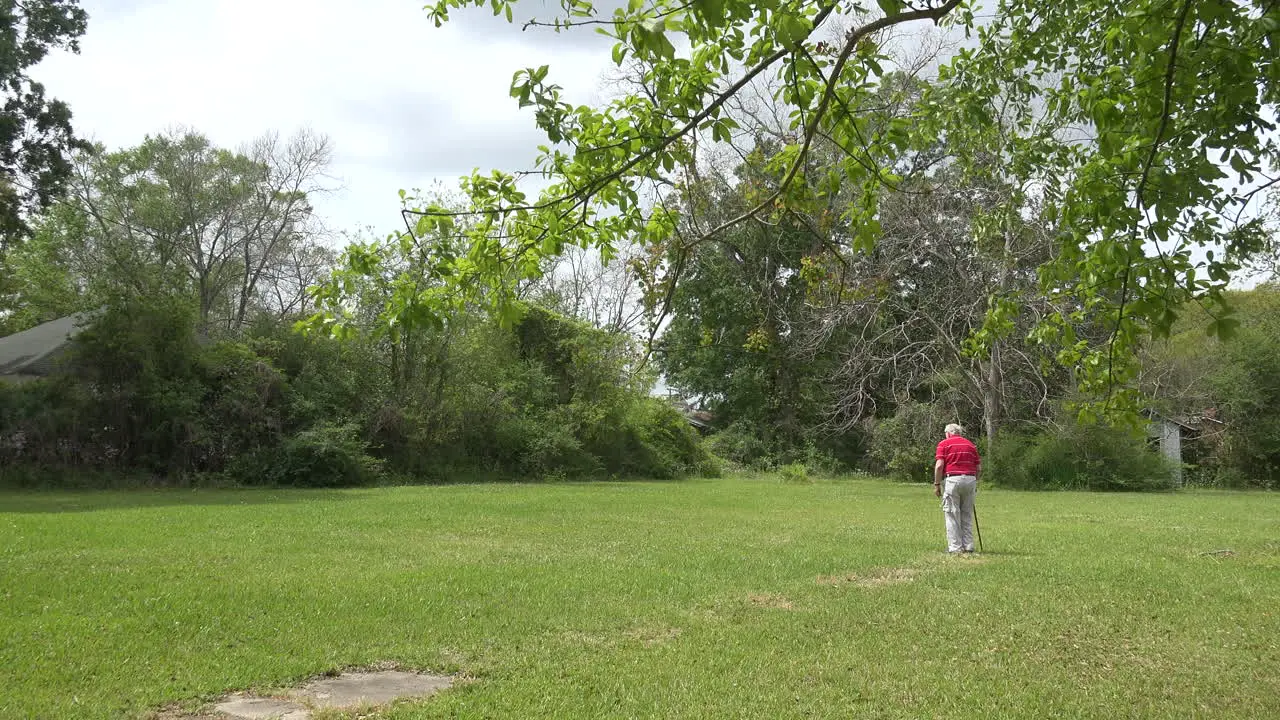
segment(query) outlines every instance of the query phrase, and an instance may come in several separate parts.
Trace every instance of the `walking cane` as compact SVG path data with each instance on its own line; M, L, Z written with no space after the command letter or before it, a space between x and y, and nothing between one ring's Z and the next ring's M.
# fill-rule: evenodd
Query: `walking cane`
M976 508L976 501L973 507L973 513L974 525L977 536L979 548L979 552L983 552L982 538L980 530L980 526L978 520L978 516Z

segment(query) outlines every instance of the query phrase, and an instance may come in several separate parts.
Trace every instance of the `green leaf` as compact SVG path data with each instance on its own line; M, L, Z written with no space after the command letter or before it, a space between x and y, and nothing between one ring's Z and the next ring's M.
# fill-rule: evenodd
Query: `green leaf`
M1247 180L1250 176L1250 169L1248 164L1245 160L1241 153L1237 152L1231 155L1230 165L1241 177Z
M775 36L780 46L787 48L795 48L804 40L812 29L811 23L804 17L795 15L785 14L779 16L779 20L775 30Z
M709 27L714 28L718 27L724 24L725 20L725 0L694 0L693 7L696 13L703 18Z
M877 4L884 13L886 17L892 17L897 15L902 12L906 5L904 0L877 0Z

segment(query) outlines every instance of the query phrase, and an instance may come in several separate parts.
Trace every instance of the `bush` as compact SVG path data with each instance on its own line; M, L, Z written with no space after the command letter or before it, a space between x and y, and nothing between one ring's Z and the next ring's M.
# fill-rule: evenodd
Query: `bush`
M288 400L287 424L291 427L305 427L323 420L364 421L382 410L392 394L390 378L378 361L377 350L369 341L358 338L343 342L324 336L305 336L293 330L288 323L264 316L253 323L243 341L257 356L267 360L282 373L292 390Z
M1086 426L1075 423L1029 435L1002 434L997 438L996 447L987 463L991 469L991 476L985 479L1004 487L1027 489L1097 490L1104 491L1145 491L1169 489L1172 485L1172 469L1164 458L1147 447L1143 441L1124 432L1103 426Z
M205 451L201 464L203 470L219 471L229 459L279 445L286 430L285 418L291 393L287 379L266 359L259 356L242 343L220 342L200 354L200 380L205 390L199 416L199 439Z
M188 303L161 298L109 307L76 337L63 372L42 380L4 389L0 404L0 451L8 462L165 475L198 472L206 453L201 413L205 387L198 372L201 350L194 334L194 310Z
M706 442L708 449L716 455L744 469L768 472L790 463L801 463L815 473L831 476L846 472L851 466L852 459L857 456L861 438L856 432L837 435L822 435L815 429L797 438L779 438L771 443L762 438L759 429L749 422L741 421L711 435Z
M0 468L27 465L34 467L83 466L102 467L114 464L114 456L100 439L101 425L95 421L96 401L86 389L64 378L50 378L19 384L11 384L0 381Z
M627 434L633 438L627 445L628 453L612 460L624 474L661 479L670 479L692 474L707 477L717 477L720 473L719 465L708 451L698 434L677 410L661 400L646 397L636 401L624 421Z
M359 428L353 424L336 424L325 422L286 439L280 447L242 455L235 459L228 474L239 482L254 485L273 485L299 487L345 487L371 484L382 476L381 463L367 454L367 443L359 436Z
M690 474L717 474L719 469L694 430L674 408L648 396L628 364L635 356L624 338L536 309L514 331L482 318L460 318L445 332L420 335L411 346L369 336L342 343L292 333L285 322L259 320L243 338L203 346L196 338L193 308L180 300L161 298L111 307L78 340L70 375L0 391L0 462L139 473L180 484L205 475L253 485L316 486L359 485L377 480L384 467L398 477L441 479L453 475L488 474L536 479L602 477L675 478Z
M779 471L782 481L786 483L806 483L810 482L807 467L802 463L791 463L780 467Z
M1280 488L1280 352L1280 320L1275 316L1280 309L1280 294L1273 289L1256 291L1253 302L1263 304L1254 317L1245 316L1245 324L1234 337L1213 348L1214 367L1208 379L1225 423L1212 463L1215 467L1214 484L1227 487L1258 487L1268 489Z
M118 465L163 474L197 471L202 453L199 415L205 388L199 377L199 356L201 351L195 332L195 308L191 303L171 298L157 298L124 303L111 307L76 337L72 354L73 376L92 398L91 419L102 431L99 440Z
M757 470L772 470L778 463L774 449L761 438L758 432L747 423L734 423L710 436L707 440L707 446L714 454L740 466Z

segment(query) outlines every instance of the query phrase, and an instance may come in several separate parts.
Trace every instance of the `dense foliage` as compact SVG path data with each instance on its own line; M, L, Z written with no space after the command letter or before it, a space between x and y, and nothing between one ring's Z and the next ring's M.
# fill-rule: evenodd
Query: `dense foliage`
M81 470L106 469L148 473L164 481L222 480L248 484L331 486L371 483L386 477L443 481L486 474L533 479L608 477L674 478L691 473L715 473L715 466L684 418L670 406L627 387L617 338L545 311L534 311L511 331L479 318L454 339L448 359L422 359L418 377L447 376L448 382L394 386L387 375L385 346L301 337L266 317L238 340L198 342L196 303L175 299L132 303L107 309L77 336L66 374L15 386L0 383L0 458L8 469L41 467L72 475Z
M811 471L865 470L924 481L942 425L960 420L985 449L987 478L1017 487L1160 489L1178 475L1141 438L1144 415L1188 430L1185 478L1235 485L1280 483L1279 331L1269 290L1230 297L1232 279L1276 264L1280 6L1261 0L1086 2L1047 6L1000 0L981 18L962 0L821 3L816 0L644 0L604 14L585 0L562 0L562 17L525 25L575 33L587 25L615 40L616 94L597 107L568 105L546 66L516 72L510 94L546 135L536 167L548 184L534 199L518 172L473 173L456 194L403 192L405 229L381 238L355 237L335 260L312 213L332 151L326 138L303 133L284 143L271 134L232 152L188 130L150 136L136 148L46 154L71 193L33 218L31 238L7 251L0 295L0 333L85 310L95 315L64 376L1 390L0 447L9 462L137 470L168 477L216 476L250 484L349 485L391 476L666 477L716 470L703 444L672 404L648 396L659 373L715 430L706 447L730 462L804 480ZM84 18L72 1L23 4L30 59L80 34ZM897 32L931 23L973 40L949 57L925 38L909 53ZM429 9L437 25L470 4L515 18L512 0L441 0Z

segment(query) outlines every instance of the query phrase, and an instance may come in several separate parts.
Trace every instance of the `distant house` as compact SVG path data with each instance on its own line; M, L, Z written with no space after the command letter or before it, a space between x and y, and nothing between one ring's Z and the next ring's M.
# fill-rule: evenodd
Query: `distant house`
M90 316L82 313L51 321L18 333L0 338L0 381L23 382L54 374L67 356L74 336L82 330Z
M696 430L701 434L706 434L711 431L713 418L712 414L706 411L689 411L684 413L687 422Z
M1193 444L1206 434L1207 428L1223 425L1222 421L1217 419L1215 409L1209 409L1200 415L1176 418L1164 416L1154 412L1147 412L1150 422L1148 433L1153 445L1158 446L1158 451L1173 465L1173 478L1176 485L1183 485L1183 465L1194 464L1198 459L1198 453L1194 451L1188 454L1183 447L1189 441Z
M707 411L699 409L684 399L669 395L668 399L694 429L701 434L705 435L711 431L714 418L713 414Z

